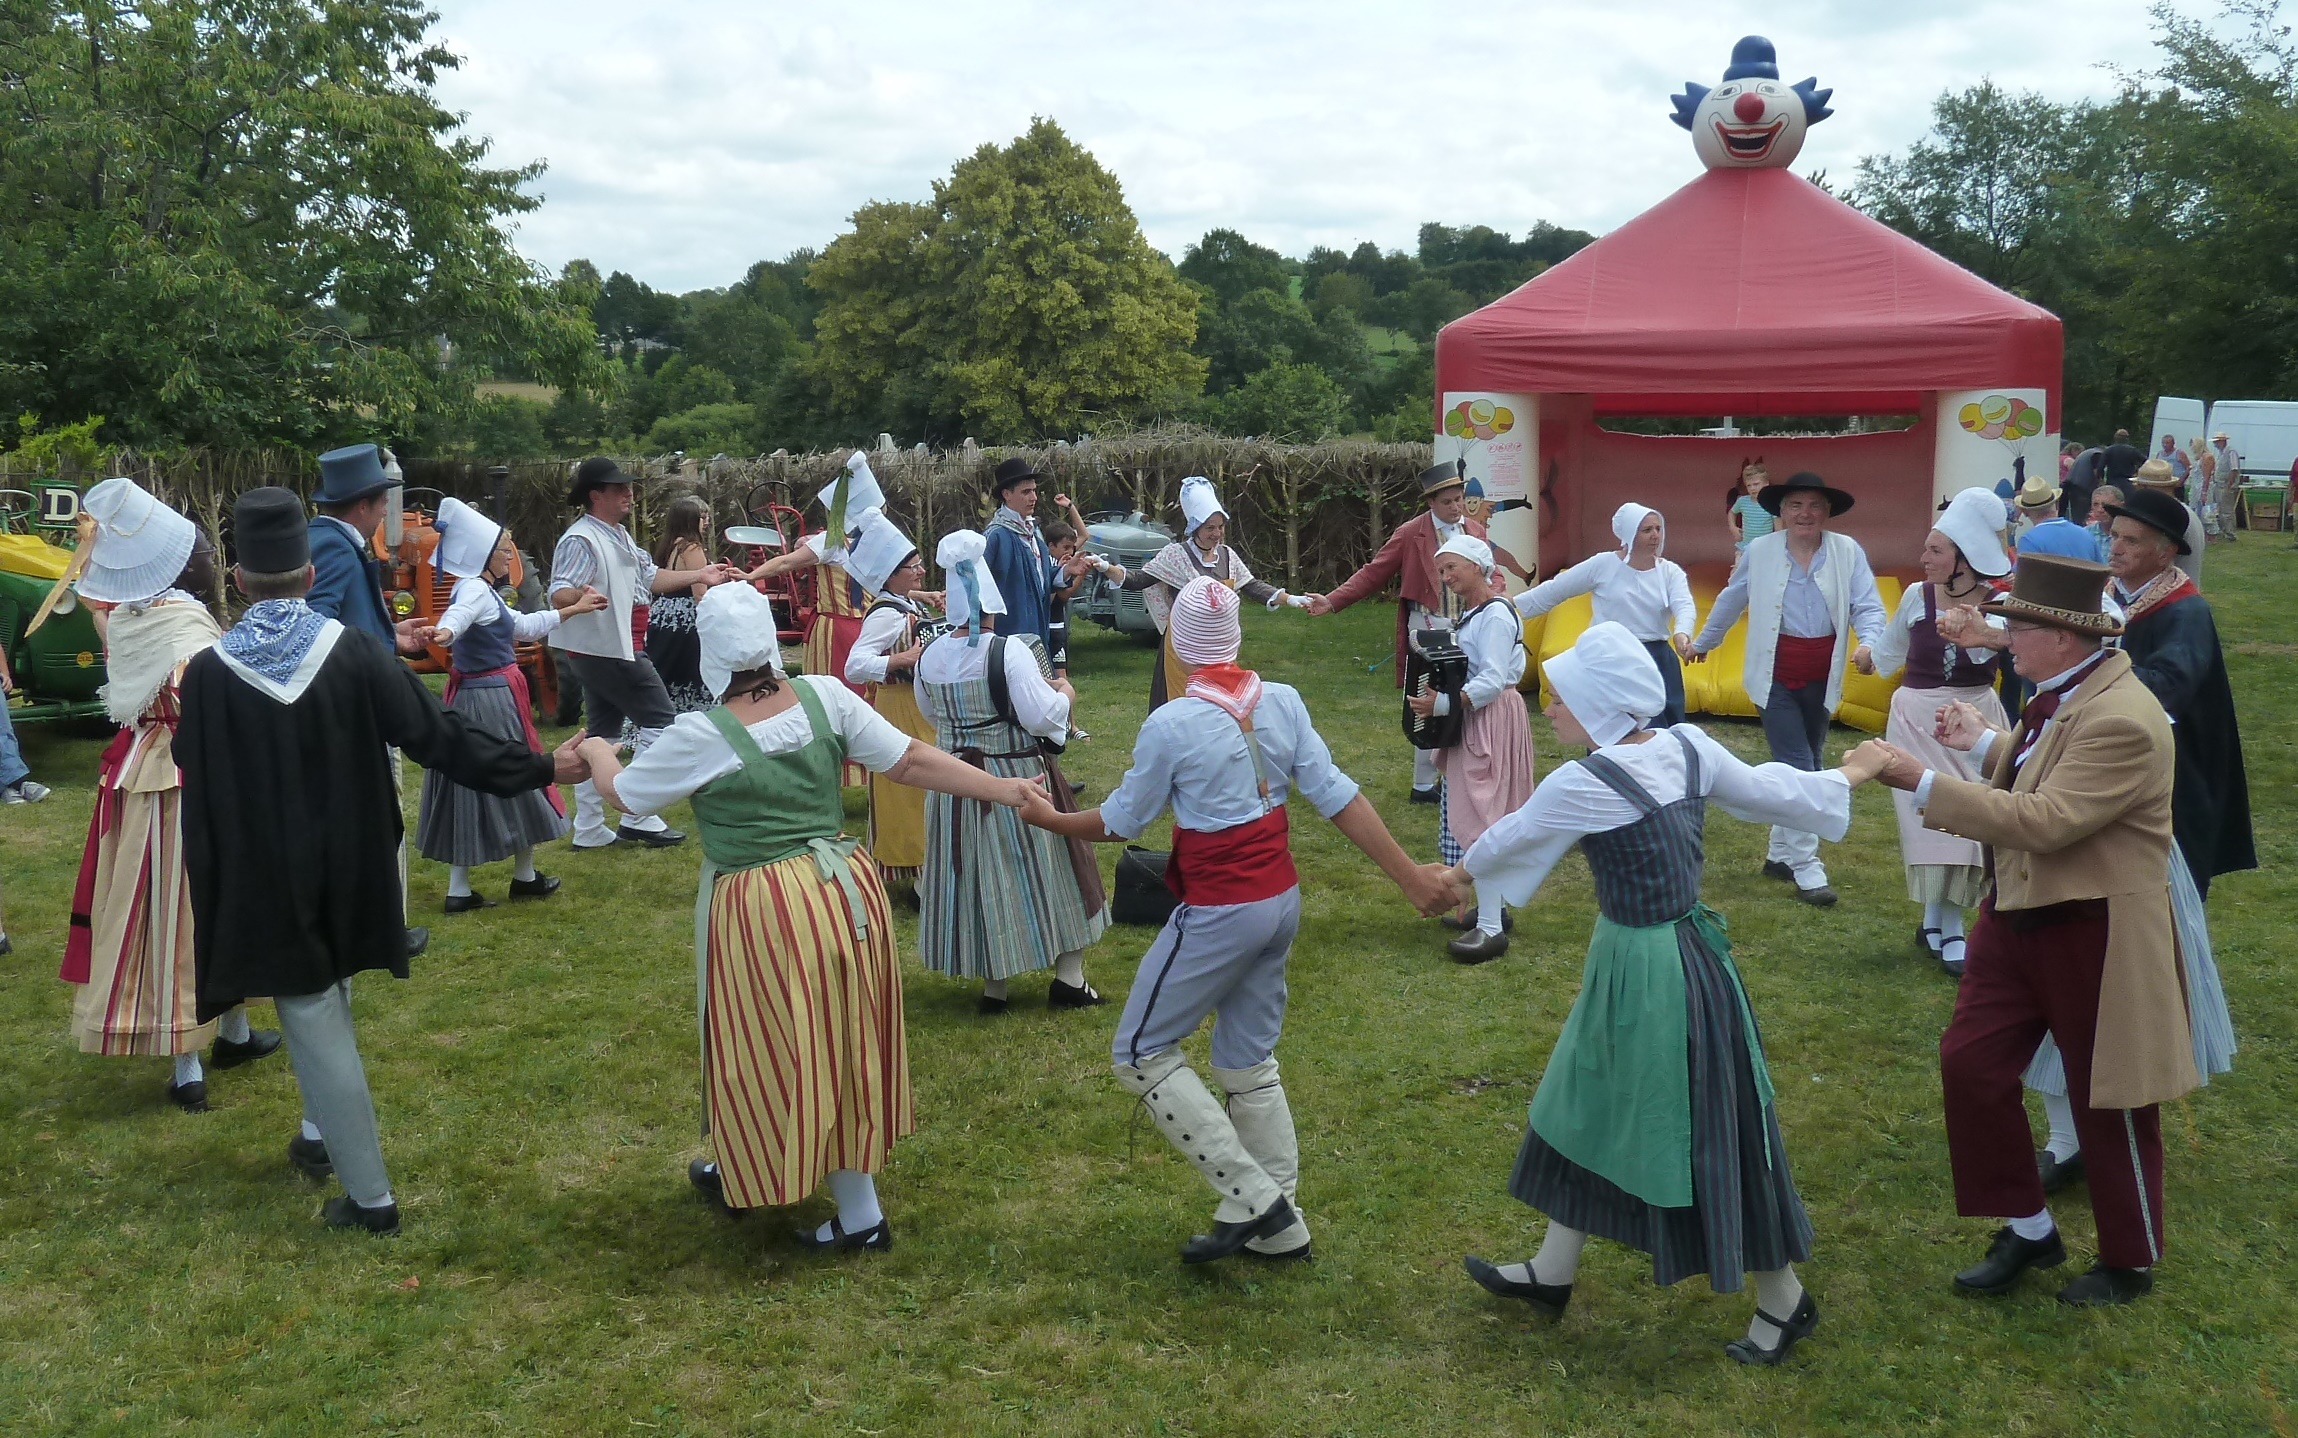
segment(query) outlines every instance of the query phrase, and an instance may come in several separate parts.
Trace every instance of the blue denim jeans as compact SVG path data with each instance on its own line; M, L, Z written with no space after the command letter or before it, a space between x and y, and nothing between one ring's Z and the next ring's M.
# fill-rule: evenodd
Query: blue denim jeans
M21 756L20 747L8 714L4 695L0 695L0 789L10 788L29 776L29 770Z

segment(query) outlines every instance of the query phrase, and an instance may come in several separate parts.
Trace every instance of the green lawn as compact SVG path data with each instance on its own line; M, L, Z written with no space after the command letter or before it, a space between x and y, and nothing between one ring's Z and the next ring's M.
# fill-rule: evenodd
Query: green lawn
M1863 792L1849 841L1827 852L1843 906L1818 914L1756 876L1764 833L1713 812L1708 900L1726 913L1769 1045L1790 1152L1819 1237L1806 1274L1824 1322L1783 1371L1742 1370L1719 1347L1744 1328L1751 1299L1652 1287L1636 1255L1593 1243L1569 1317L1553 1328L1482 1293L1459 1270L1463 1252L1522 1257L1540 1226L1503 1188L1535 1080L1576 987L1593 910L1584 867L1569 859L1524 920L1506 960L1464 971L1329 826L1295 810L1306 897L1284 1061L1303 1139L1303 1190L1321 1259L1310 1269L1179 1265L1175 1247L1209 1214L1209 1195L1132 1108L1106 1069L1116 1009L1049 1014L1041 976L1017 982L1011 1015L977 1018L971 989L911 971L906 993L920 1129L881 1178L898 1245L889 1256L814 1259L788 1237L828 1208L721 1219L684 1182L697 1143L689 850L546 856L567 887L549 904L440 917L443 869L417 862L414 903L437 937L409 983L370 976L357 986L362 1040L407 1232L395 1241L326 1231L282 1153L299 1111L285 1058L211 1078L214 1112L187 1117L164 1102L165 1062L83 1057L66 1035L70 991L54 980L100 737L28 733L29 759L57 794L46 806L0 809L0 864L15 955L0 967L0 1432L52 1434L446 1433L1887 1434L2290 1433L2298 1401L2293 984L2288 965L2297 697L2286 618L2298 555L2260 535L2209 557L2242 709L2264 871L2221 881L2211 909L2241 1048L2235 1071L2167 1114L2170 1251L2154 1297L2121 1312L2064 1311L2041 1281L2000 1302L1959 1297L1947 1276L1981 1252L1989 1225L1953 1216L1933 1057L1953 986L1916 954L1886 794ZM1330 620L1256 615L1246 659L1305 690L1328 738L1414 850L1433 851L1434 810L1404 805L1408 769L1385 671L1390 612L1370 605ZM1089 728L1071 767L1099 795L1123 769L1150 653L1090 629L1077 646ZM1150 934L1118 929L1088 956L1095 980L1120 995ZM2080 1270L2093 1248L2080 1190L2057 1204ZM1714 726L1742 754L1761 744L1751 723ZM1561 756L1541 723L1542 770Z

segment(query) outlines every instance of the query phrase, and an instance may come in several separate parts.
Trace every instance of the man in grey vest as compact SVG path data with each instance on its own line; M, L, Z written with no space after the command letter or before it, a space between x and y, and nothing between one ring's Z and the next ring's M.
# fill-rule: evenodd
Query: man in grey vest
M615 741L627 718L637 727L634 753L643 753L676 716L665 686L634 631L633 615L641 597L669 593L697 584L716 585L735 577L735 568L722 562L677 571L660 569L625 529L635 480L608 457L593 457L578 464L568 502L584 509L557 544L549 571L553 606L573 605L587 586L606 595L607 608L575 616L555 629L548 640L583 689L586 733ZM616 829L607 828L604 802L588 780L577 785L573 847L582 850L610 847L624 838L658 848L682 843L685 833L668 828L659 816L625 817Z

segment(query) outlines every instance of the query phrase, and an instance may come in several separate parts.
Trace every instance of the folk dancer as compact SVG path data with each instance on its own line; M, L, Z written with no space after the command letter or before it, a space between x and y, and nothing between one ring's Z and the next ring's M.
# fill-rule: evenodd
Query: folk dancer
M863 451L850 451L833 480L816 497L825 514L825 530L811 536L789 555L780 557L783 564L803 563L809 549L819 566L814 582L815 615L804 639L802 661L805 672L843 679L846 662L862 628L870 594L851 571L849 545L869 514L881 511L887 501ZM859 787L871 781L866 767L850 761L843 771L844 787Z
M1982 1261L1954 1276L1960 1289L1991 1294L2009 1291L2027 1269L2055 1267L2067 1257L2033 1160L2019 1078L2047 1034L2056 1041L2076 1108L2099 1244L2097 1265L2057 1295L2077 1307L2125 1303L2148 1291L2165 1242L2159 1105L2198 1086L2168 891L2175 745L2170 720L2124 654L2100 647L2122 625L2101 610L2105 567L2041 553L2022 558L2010 593L1984 607L2006 620L2011 660L2037 687L2014 731L1992 730L1969 705L1949 705L1938 722L1942 743L1977 754L1986 778L1977 782L1929 769L1914 757L1895 753L1884 781L1912 793L1928 824L1987 844L1994 887L1970 935L1969 962L1940 1051L1946 1125L1959 1214L2004 1220Z
M848 686L859 686L878 715L910 738L931 745L937 733L918 706L915 684L917 667L925 647L917 632L924 610L918 587L925 573L922 555L906 534L880 512L873 512L864 525L848 566L856 581L874 596L846 662L844 676ZM915 884L925 863L925 792L880 773L869 780L869 850L885 879Z
M1181 690L1145 720L1127 774L1097 810L1061 815L1037 794L1023 813L1030 823L1071 838L1110 843L1137 837L1170 805L1175 817L1167 879L1180 901L1142 961L1117 1027L1112 1059L1116 1075L1220 1198L1209 1230L1183 1246L1184 1262L1205 1263L1239 1251L1277 1260L1309 1260L1312 1236L1297 1203L1298 1143L1276 1055L1287 1003L1286 963L1300 920L1301 892L1289 845L1286 798L1294 789L1394 880L1423 913L1443 907L1448 895L1434 868L1415 867L1350 777L1336 767L1297 691L1239 667L1239 596L1215 577L1199 576L1180 588L1168 608L1167 640L1187 674ZM1188 1063L1180 1045L1212 1015L1212 1073L1227 1097L1217 1102Z
M1878 673L1906 672L1891 704L1884 737L1896 747L1921 759L1927 767L1975 780L1980 776L1974 760L1939 743L1935 736L1938 711L1949 703L1970 703L1993 728L2009 726L1996 686L2001 657L1994 647L1953 645L1943 637L1943 618L1952 625L1955 611L1967 609L1981 626L1975 607L1996 595L1996 585L2012 568L2001 538L2007 522L2001 499L1986 487L1972 487L1954 495L1927 534L1918 558L1924 582L1905 588L1899 606L1873 646ZM1982 849L1976 842L1926 827L1909 794L1894 794L1909 899L1923 909L1916 940L1947 974L1959 978L1966 969L1965 909L1977 907L1986 892Z
M996 511L983 533L986 547L981 565L1011 612L1000 615L1000 631L1010 637L1035 636L1040 648L1050 654L1051 597L1084 572L1090 560L1076 555L1066 564L1054 559L1035 518L1039 504L1041 482L1047 477L1027 459L1016 455L998 464L991 485ZM1055 495L1055 505L1068 509L1067 497Z
M1397 610L1395 679L1399 689L1403 686L1408 642L1412 634L1428 628L1453 625L1460 615L1459 601L1438 578L1436 556L1441 545L1460 535L1486 540L1485 527L1466 517L1465 464L1457 460L1423 470L1418 482L1427 510L1398 526L1371 561L1326 594L1309 596L1307 607L1312 616L1338 612L1396 582L1401 590ZM1439 804L1439 776L1433 751L1415 749L1411 799L1413 803Z
M78 987L71 1024L83 1053L170 1056L174 1063L166 1097L189 1113L209 1109L201 1049L214 1037L206 1063L221 1071L273 1053L282 1042L277 1031L250 1029L244 1006L233 1005L211 1025L196 1018L194 932L181 822L182 784L172 750L183 667L222 636L202 598L214 584L213 549L196 526L124 477L92 486L82 504L97 528L76 593L98 616L105 640L106 714L122 726L103 754L60 977Z
M2179 486L2166 467L2151 460L2136 472L2125 489L2129 495L2152 489L2180 504L2186 515L2186 526L2180 538L2184 546L2171 560L2171 565L2180 571L2198 587L2201 581L2208 526L2192 505L2179 499ZM2109 552L2101 554L2099 562L2111 562L2111 511Z
M1599 552L1514 597L1516 611L1526 620L1544 615L1569 597L1592 595L1592 622L1618 622L1647 646L1666 686L1667 706L1658 718L1664 728L1683 722L1686 716L1682 660L1691 654L1691 636L1697 626L1697 612L1685 570L1663 557L1666 521L1659 511L1629 502L1615 511L1611 523L1619 548Z
M800 1203L826 1181L837 1204L835 1216L801 1238L814 1249L886 1251L893 1239L874 1184L896 1140L915 1131L893 916L876 862L842 831L841 771L849 758L909 785L988 805L1019 806L1031 787L1025 781L994 777L899 732L834 675L784 675L770 602L749 585L712 589L697 606L703 680L722 700L706 713L683 715L625 769L608 741L586 738L581 749L604 796L624 812L650 812L690 797L703 848L695 949L706 1135L713 1156L692 1161L689 1181L729 1212Z
M1758 500L1782 527L1748 544L1692 646L1695 663L1717 647L1743 611L1748 616L1743 681L1750 702L1758 705L1773 760L1815 772L1821 765L1829 721L1840 702L1847 663L1864 675L1875 671L1870 644L1854 639L1880 635L1887 620L1868 558L1856 540L1827 530L1826 521L1850 510L1854 497L1806 471L1766 486ZM1779 824L1772 832L1762 873L1795 884L1798 899L1819 908L1836 904L1814 835Z
M438 537L433 563L456 580L447 609L431 629L432 640L450 649L451 665L443 703L478 731L541 752L526 676L517 661L514 644L544 638L568 618L603 611L609 602L598 589L583 587L571 602L533 614L514 613L500 595L517 553L508 529L454 497L443 498L434 522ZM416 848L426 858L450 866L443 911L454 914L495 906L471 887L471 867L511 859L516 867L506 890L512 899L541 899L559 890L560 879L536 871L534 847L564 837L571 827L556 786L504 797L462 786L440 769L425 774L417 825Z
M1180 590L1199 577L1210 578L1271 611L1288 602L1286 591L1256 578L1242 557L1225 541L1228 516L1209 478L1191 475L1182 481L1179 498L1183 516L1182 538L1168 544L1134 573L1110 562L1101 569L1106 579L1124 589L1138 591L1162 638L1159 662L1152 666L1149 699L1150 713L1181 694L1184 684L1184 666L1174 653L1169 629L1172 605Z
M1081 955L1106 929L1109 919L1097 863L1086 843L1065 841L997 808L928 794L925 863L919 887L921 960L930 972L983 982L979 1013L1005 1013L1008 981L1018 974L1053 967L1048 1006L1081 1009L1106 1002L1086 980ZM1006 600L987 567L983 535L961 529L941 539L936 560L946 574L947 617L955 629L932 642L918 661L916 690L919 707L936 729L938 747L999 778L1052 779L1045 742L1065 739L1075 695L1068 682L1050 680L1034 633L991 636L989 616L1004 616ZM1057 789L1053 801L1066 809L1065 793Z
M1700 902L1707 801L1738 817L1839 839L1850 824L1850 790L1877 773L1888 754L1872 742L1851 752L1840 769L1817 774L1777 761L1752 768L1693 725L1650 729L1666 698L1651 655L1622 625L1600 622L1543 667L1555 699L1545 710L1562 740L1593 752L1550 773L1526 805L1491 828L1448 876L1458 893L1495 891L1514 905L1528 903L1561 857L1578 843L1595 881L1599 913L1582 983L1535 1093L1509 1191L1550 1219L1541 1247L1530 1260L1500 1265L1471 1254L1464 1266L1483 1288L1561 1318L1589 1235L1610 1238L1650 1255L1654 1282L1667 1286L1704 1272L1715 1292L1738 1292L1752 1273L1758 1301L1746 1334L1725 1347L1742 1364L1775 1365L1816 1326L1819 1310L1792 1268L1809 1257L1812 1229L1790 1174L1760 1036L1719 915Z
M550 604L564 611L578 602L587 588L606 595L608 606L564 619L547 638L582 688L585 732L607 738L621 735L626 718L636 726L632 752L641 754L677 716L662 678L643 651L643 628L635 616L645 597L726 582L736 571L725 563L709 563L690 570L665 570L656 565L625 528L636 477L622 471L611 457L592 457L577 464L567 501L582 510L555 546L550 568ZM681 843L686 835L670 828L658 815L625 818L609 830L604 803L588 780L577 785L572 844L576 850L597 850L628 840L653 848Z
M1469 709L1459 744L1434 751L1440 778L1439 854L1444 865L1453 866L1493 823L1520 807L1534 791L1535 761L1528 713L1518 688L1528 662L1521 621L1514 606L1495 592L1502 581L1490 547L1483 540L1462 534L1449 540L1438 550L1439 579L1464 607L1458 637L1470 670L1457 700ZM1476 903L1442 919L1446 926L1462 931L1447 944L1448 953L1461 964L1478 964L1503 955L1508 949L1506 907L1488 892ZM1406 698L1407 707L1424 717L1449 713L1455 697L1433 690Z
M304 1102L304 1130L289 1146L290 1162L306 1174L339 1176L345 1191L324 1207L326 1224L388 1234L400 1229L351 1018L348 981L356 972L383 968L404 979L408 964L393 857L402 836L400 808L387 766L388 746L403 749L426 769L443 769L466 786L506 796L583 776L570 744L551 757L478 731L442 707L418 677L372 637L316 614L304 601L312 575L301 501L284 488L248 490L235 504L236 582L252 603L241 622L186 667L173 754L183 773L182 824L197 952L197 1021L213 1019L257 994L273 997Z

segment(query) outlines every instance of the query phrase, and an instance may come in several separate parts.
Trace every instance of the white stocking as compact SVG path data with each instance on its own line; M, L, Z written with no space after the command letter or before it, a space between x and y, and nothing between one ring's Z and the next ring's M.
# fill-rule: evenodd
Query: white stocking
M447 896L452 897L467 897L471 895L470 876L469 865L450 865L447 886Z
M204 1072L199 1054L195 1051L176 1055L173 1059L173 1085L178 1087L203 1080Z
M1057 954L1055 965L1055 976L1058 982L1074 987L1083 987L1085 982L1081 950Z
M1769 1314L1781 1320L1792 1318L1803 1298L1804 1288L1790 1264L1779 1269L1753 1273L1756 1283L1757 1313L1751 1320L1747 1336L1751 1343L1767 1352L1779 1345L1781 1329L1762 1315Z
M2046 1146L2055 1161L2063 1163L2080 1153L2082 1145L2076 1130L2073 1106L2069 1095L2045 1093L2042 1096L2050 1130Z
M622 827L638 831L655 832L669 827L659 815L625 815L620 821ZM631 747L632 763L645 753L664 731L659 728L637 728Z
M1552 1286L1572 1284L1575 1280L1577 1267L1588 1236L1586 1232L1566 1226L1551 1220L1541 1247L1529 1262L1501 1266L1499 1270L1503 1277L1515 1282L1534 1282Z
M217 1019L217 1036L228 1043L244 1044L250 1041L251 1036L249 1023L244 1005L236 1005Z
M537 876L534 864L534 848L530 845L514 849L513 858L515 866L513 878L521 882L534 882Z
M837 1169L828 1174L828 1183L838 1208L837 1227L848 1235L869 1231L884 1220L871 1174L853 1169ZM830 1224L825 1223L816 1230L816 1240L827 1242L835 1237Z

